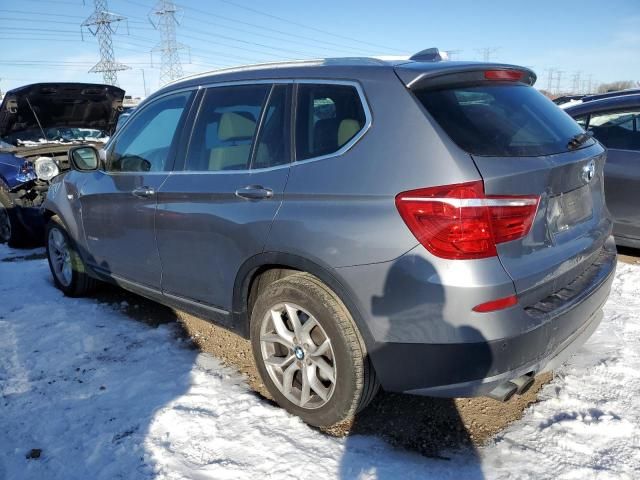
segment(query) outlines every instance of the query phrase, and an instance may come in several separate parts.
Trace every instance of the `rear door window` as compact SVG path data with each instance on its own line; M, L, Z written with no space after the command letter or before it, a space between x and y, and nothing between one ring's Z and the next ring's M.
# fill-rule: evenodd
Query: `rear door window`
M555 154L568 151L569 139L584 131L573 119L535 89L524 85L512 85L498 84L420 91L414 92L420 102L457 145L471 154L482 156L534 156ZM593 144L590 140L585 146Z
M253 158L252 169L268 168L286 164L290 162L290 144L289 140L290 120L290 87L286 85L274 85L269 97L266 107L262 114L261 126L258 135Z
M296 118L296 160L302 160L332 154L338 151L355 137L364 129L366 122L366 115L357 90L354 86L334 84L299 84L298 89L298 94Z
M208 88L205 92L189 143L185 171L223 171L248 169L252 147L263 107L272 86L265 84Z
M599 141L603 143L607 148L629 150L640 150L640 111L621 111L615 112L592 114L589 121L589 129Z

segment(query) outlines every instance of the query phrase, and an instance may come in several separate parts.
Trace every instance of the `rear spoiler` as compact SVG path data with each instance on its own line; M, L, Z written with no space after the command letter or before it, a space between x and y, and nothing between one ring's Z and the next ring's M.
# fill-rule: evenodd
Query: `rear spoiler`
M537 78L536 74L529 68L506 64L494 64L467 62L456 62L429 64L421 62L410 62L395 66L395 72L408 89L419 90L427 88L440 88L446 86L454 86L493 82L499 82L520 83L533 86Z

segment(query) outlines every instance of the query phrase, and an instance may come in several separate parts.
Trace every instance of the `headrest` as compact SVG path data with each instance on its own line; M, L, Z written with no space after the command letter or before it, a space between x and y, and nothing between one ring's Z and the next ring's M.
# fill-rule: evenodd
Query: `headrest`
M338 146L342 146L348 142L351 138L357 134L361 127L358 121L353 119L345 119L340 122L338 130Z
M256 126L256 122L253 120L234 112L226 112L221 115L218 127L218 138L221 140L228 140L242 138L251 138L255 132Z

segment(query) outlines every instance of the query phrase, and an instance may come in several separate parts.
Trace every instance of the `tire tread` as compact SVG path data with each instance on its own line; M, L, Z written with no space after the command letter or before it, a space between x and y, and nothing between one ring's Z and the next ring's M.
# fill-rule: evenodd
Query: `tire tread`
M54 280L56 284L67 296L74 297L82 297L96 289L99 283L99 281L90 276L86 271L86 267L77 250L75 242L71 239L61 219L55 214L50 220L47 229L47 236L52 224L61 229L66 237L73 256L74 273L76 274L76 278L69 287L65 287L59 284L54 274ZM84 271L77 270L74 266L81 262Z
M365 344L349 311L336 294L318 278L307 272L298 272L288 275L267 286L257 299L256 305L270 302L264 302L263 296L276 297L286 288L297 287L320 302L328 311L335 312L332 318L339 334L346 344L348 357L353 369L353 395L349 396L340 406L333 416L332 423L324 421L315 423L310 418L304 419L318 427L330 427L351 419L368 405L378 392L379 384L373 367L367 355ZM260 359L254 347L254 354L258 363Z

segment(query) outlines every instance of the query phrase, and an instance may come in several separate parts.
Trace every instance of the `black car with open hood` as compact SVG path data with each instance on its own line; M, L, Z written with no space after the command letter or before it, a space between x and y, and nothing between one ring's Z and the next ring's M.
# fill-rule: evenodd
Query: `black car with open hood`
M106 137L113 132L120 112L125 92L120 88L108 85L77 83L38 83L17 88L7 92L0 106L0 136L5 142L16 145L19 140L59 140L51 137L54 130L64 131L74 129L99 131Z
M80 144L92 144L100 148L114 131L120 114L123 108L124 90L110 85L82 83L64 83L56 82L31 84L8 91L0 104L0 243L7 242L15 246L40 237L42 230L40 207L47 193L50 181L59 174L69 170L68 151L71 147Z

